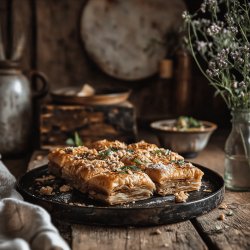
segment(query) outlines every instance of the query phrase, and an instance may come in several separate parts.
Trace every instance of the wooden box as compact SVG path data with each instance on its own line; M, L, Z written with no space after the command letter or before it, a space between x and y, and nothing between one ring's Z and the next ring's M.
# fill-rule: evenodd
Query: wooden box
M125 102L120 104L107 106L100 106L65 105L51 104L44 104L41 109L40 120L40 144L41 148L49 148L53 146L58 146L66 145L66 140L69 138L73 138L75 131L79 134L84 143L100 139L112 139L110 140L118 139L129 143L135 141L137 132L134 106L130 102Z

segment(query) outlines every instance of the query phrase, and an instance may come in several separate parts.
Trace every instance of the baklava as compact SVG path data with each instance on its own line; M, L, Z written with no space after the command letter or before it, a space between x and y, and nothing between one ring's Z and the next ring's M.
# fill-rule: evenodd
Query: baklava
M73 186L80 191L88 194L91 198L102 201L110 205L127 203L133 201L145 199L149 198L155 193L162 196L178 193L182 191L187 192L200 189L203 172L189 162L185 162L182 156L167 149L157 147L155 144L147 143L143 141L128 145L118 141L112 141L102 140L93 143L89 146L59 148L52 151L49 155L49 168L52 173L65 179Z

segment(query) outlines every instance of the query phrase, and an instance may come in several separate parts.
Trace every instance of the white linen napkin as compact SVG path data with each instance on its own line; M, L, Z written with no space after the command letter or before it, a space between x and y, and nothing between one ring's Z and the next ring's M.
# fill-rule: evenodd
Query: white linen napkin
M64 250L68 250L70 249L66 242L61 237L58 231L51 222L49 214L41 207L25 202L20 194L15 189L16 179L8 170L0 160L0 250Z

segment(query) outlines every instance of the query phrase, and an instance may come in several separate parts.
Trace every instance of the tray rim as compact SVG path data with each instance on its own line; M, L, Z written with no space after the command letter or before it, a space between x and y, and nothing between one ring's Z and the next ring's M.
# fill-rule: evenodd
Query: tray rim
M45 164L38 167L34 169L27 171L26 173L19 177L16 183L17 190L29 197L33 199L51 204L63 206L67 208L72 207L70 208L90 209L105 210L109 209L110 210L139 210L144 209L148 210L153 209L163 209L167 207L174 206L179 206L179 207L183 206L191 205L194 203L205 201L212 198L222 192L224 193L225 191L225 185L223 177L218 173L215 171L196 163L191 163L195 166L202 170L208 171L217 176L217 177L222 184L222 185L219 189L205 197L204 198L192 201L189 201L181 203L176 203L169 205L160 205L158 206L156 205L152 207L118 207L110 205L110 206L104 205L106 206L97 206L93 205L85 206L70 205L66 203L56 201L52 200L48 200L42 197L39 197L29 193L28 191L21 188L22 184L21 185L22 180L26 175L31 173L33 172L42 171L42 170L47 168L49 164Z

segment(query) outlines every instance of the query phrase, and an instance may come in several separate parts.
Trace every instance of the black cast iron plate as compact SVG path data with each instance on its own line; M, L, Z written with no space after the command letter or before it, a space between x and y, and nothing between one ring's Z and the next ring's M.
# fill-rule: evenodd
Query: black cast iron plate
M44 207L51 215L55 219L62 220L71 223L93 225L126 226L146 226L175 223L180 221L187 220L208 212L219 205L222 201L224 196L224 182L222 177L215 172L197 164L193 164L204 172L204 174L200 191L192 191L186 203L175 203L173 194L165 197L155 196L146 200L131 203L124 205L108 206L96 201L90 199L85 195L74 189L65 193L59 193L59 187L66 183L63 179L57 178L45 182L41 185L35 179L48 175L48 166L46 165L30 171L20 178L17 184L17 188L26 200ZM39 194L40 187L46 185L53 186L55 194L50 196Z

